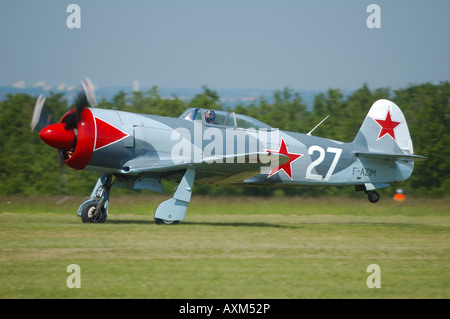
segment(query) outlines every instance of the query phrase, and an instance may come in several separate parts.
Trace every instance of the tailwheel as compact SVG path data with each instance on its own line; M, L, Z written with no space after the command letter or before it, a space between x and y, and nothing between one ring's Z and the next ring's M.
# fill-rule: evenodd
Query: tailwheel
M377 191L373 191L374 190L370 191L367 191L366 194L368 195L368 199L371 203L375 203L379 201L380 197L379 193Z
M83 223L103 223L106 221L107 215L104 205L97 212L97 207L99 204L97 201L93 200L89 200L82 204L80 208L80 212L81 218Z
M174 225L179 223L179 220L174 220L174 221L157 218L154 218L156 224L159 225Z

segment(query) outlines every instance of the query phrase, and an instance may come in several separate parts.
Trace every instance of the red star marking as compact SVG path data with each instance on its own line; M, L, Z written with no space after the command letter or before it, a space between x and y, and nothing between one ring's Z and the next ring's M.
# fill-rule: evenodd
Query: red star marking
M396 140L394 130L397 126L401 124L401 122L397 122L392 120L390 112L390 110L389 109L384 120L380 119L375 119L373 118L381 127L377 141L381 139L383 136L387 135L391 136L394 141Z
M289 161L271 170L267 178L268 178L279 172L281 170L285 172L292 181L293 181L292 169L292 162L293 162L305 154L291 153L289 153L285 142L283 138L281 138L281 143L280 147L278 151L272 150L268 150L264 149L264 151L268 152L270 154L281 154L287 156L289 159Z
M96 140L95 144L94 151L112 144L121 140L130 135L101 119L96 117L95 119L97 135L96 133Z

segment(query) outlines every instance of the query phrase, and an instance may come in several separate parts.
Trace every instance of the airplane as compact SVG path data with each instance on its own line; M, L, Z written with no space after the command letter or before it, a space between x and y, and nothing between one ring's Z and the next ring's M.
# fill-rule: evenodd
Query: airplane
M346 143L311 135L323 121L306 134L279 130L248 116L231 112L198 108L189 108L177 118L134 113L96 108L94 86L88 77L81 81L82 88L73 109L69 110L58 123L46 126L39 133L41 139L50 146L58 150L61 161L71 169L92 171L101 174L89 199L81 204L77 212L83 223L104 223L108 215L110 190L112 186L125 188L137 191L144 189L163 194L162 181L174 181L178 183L172 197L159 204L154 213L155 224L176 224L185 219L187 208L191 198L194 183L221 185L278 186L353 185L357 191L366 192L369 202L376 203L381 199L377 189L389 187L389 183L404 181L413 173L414 162L427 159L413 153L413 145L405 118L400 108L390 100L382 99L373 103L353 141ZM46 99L40 95L35 108L41 111ZM32 125L36 125L37 110Z

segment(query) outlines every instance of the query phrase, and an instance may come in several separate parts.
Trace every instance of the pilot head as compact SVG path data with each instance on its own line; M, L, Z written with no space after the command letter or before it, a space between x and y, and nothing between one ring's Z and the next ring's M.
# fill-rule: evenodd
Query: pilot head
M213 124L215 120L215 112L213 110L209 110L205 112L205 119L207 123Z

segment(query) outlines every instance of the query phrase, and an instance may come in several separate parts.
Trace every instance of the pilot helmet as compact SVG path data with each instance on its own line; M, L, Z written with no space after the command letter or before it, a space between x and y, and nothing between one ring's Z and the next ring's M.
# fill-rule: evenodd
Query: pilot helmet
M205 117L207 122L211 122L215 120L215 112L212 110L208 110L207 112L206 110Z

